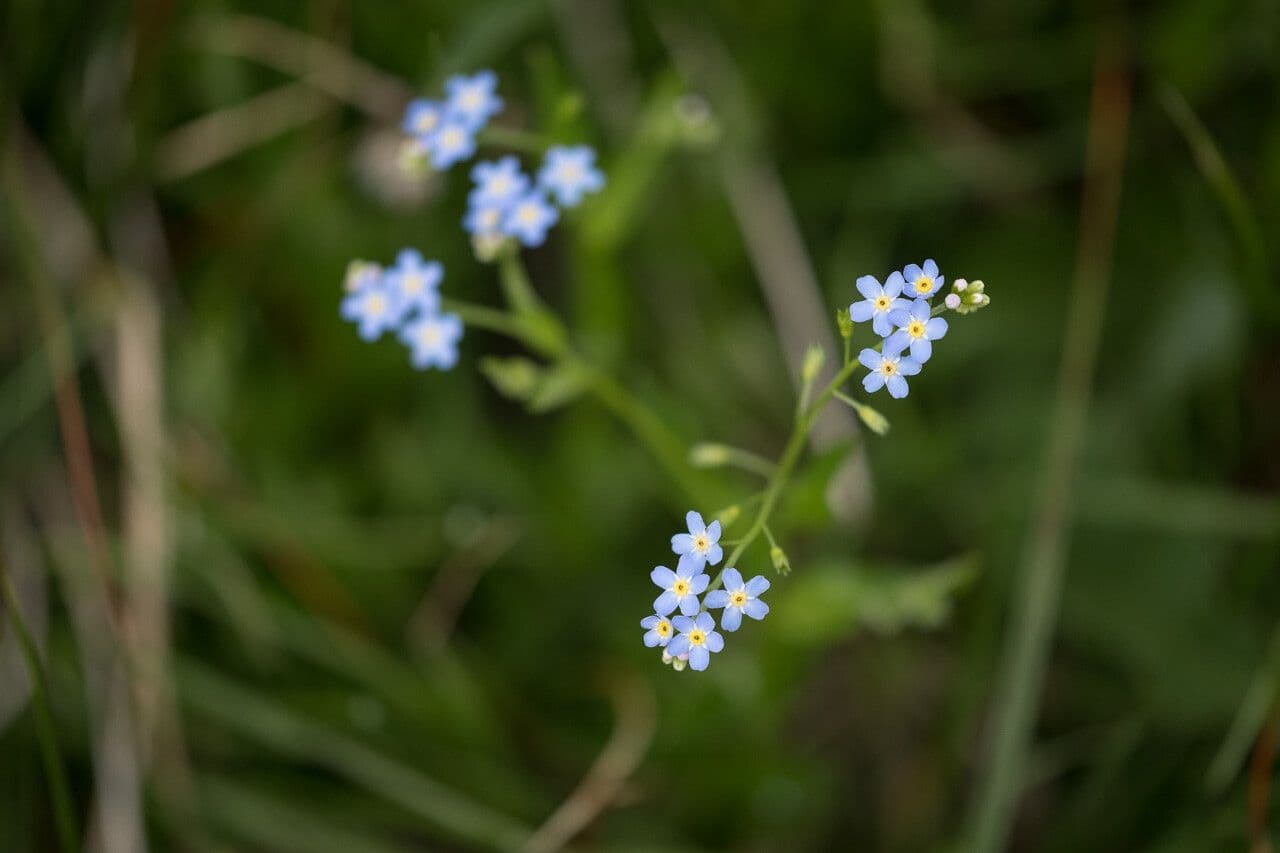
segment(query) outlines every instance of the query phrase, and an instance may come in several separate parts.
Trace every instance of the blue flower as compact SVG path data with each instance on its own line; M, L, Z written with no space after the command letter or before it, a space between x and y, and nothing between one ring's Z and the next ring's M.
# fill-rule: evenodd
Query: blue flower
M401 340L411 349L411 365L420 370L435 367L446 371L456 365L458 354L457 345L464 331L460 318L454 314L440 314L426 314L404 325L400 332Z
M864 389L870 393L874 392L887 385L890 395L897 400L907 396L909 389L905 376L917 375L920 371L920 364L909 357L901 357L901 350L894 350L886 346L886 352L882 354L870 348L863 349L859 356L859 362L869 370L868 374L863 380Z
M671 540L673 552L681 556L680 565L688 564L691 568L700 570L708 562L713 566L719 563L723 555L722 549L718 542L721 536L721 523L716 519L709 526L705 524L701 515L695 511L689 511L686 516L688 532L674 535Z
M692 615L698 612L699 608L698 596L707 588L710 579L707 574L695 574L696 569L682 565L675 571L663 566L655 567L651 573L651 580L664 591L655 599L654 609L657 614L668 615L678 607L684 615Z
M423 141L434 168L440 171L444 171L454 164L467 159L475 153L476 143L473 130L459 119L449 116L440 125L437 131Z
M469 202L474 205L491 205L506 206L526 193L530 185L530 178L521 171L519 162L515 156L506 156L497 161L489 161L477 163L470 174L476 185L469 196Z
M344 289L348 292L353 292L370 285L378 283L383 273L383 268L379 264L356 259L349 262L344 281Z
M929 298L944 284L945 278L939 275L938 265L931 259L927 259L922 267L914 264L909 265L903 269L902 274L905 280L905 290L908 297L913 298Z
M502 223L502 232L519 239L525 246L534 247L541 245L544 241L548 230L558 221L559 215L557 209L549 204L540 190L534 190L527 193L509 207Z
M863 322L873 319L873 331L882 337L890 335L893 331L889 318L889 312L900 307L906 307L909 303L906 299L899 298L904 286L904 281L901 273L895 271L886 280L882 287L875 277L868 275L859 277L856 282L857 289L866 301L852 303L849 308L850 319L854 322Z
M584 194L596 192L603 188L605 181L604 175L594 164L596 153L590 146L567 147L563 146L554 146L547 151L544 163L538 174L539 185L548 191L562 207L575 207L580 203Z
M428 314L437 312L440 305L439 286L443 277L443 268L438 261L425 261L420 253L413 249L404 249L398 254L395 266L386 271L385 276L389 290L397 302L397 308L403 317L415 311Z
M448 79L445 84L445 91L448 97L446 107L450 115L457 118L471 131L478 130L494 115L502 109L504 101L496 94L497 78L493 71L483 70L469 77L465 75L456 75Z
M770 588L770 583L765 577L758 575L746 583L736 568L726 568L723 575L724 587L706 594L705 604L707 608L724 608L721 619L721 626L726 630L732 632L739 629L743 613L756 620L761 620L769 613L769 606L758 597Z
M421 140L429 139L434 134L441 124L444 113L442 106L437 102L425 99L416 99L411 101L406 110L402 125L405 132L409 135Z
M655 614L642 619L640 623L641 627L646 629L643 641L646 647L667 646L673 635L673 627L671 622L666 616Z
M502 226L507 210L505 206L495 203L484 202L471 204L463 220L464 229L473 236L484 237L500 236Z
M912 359L921 364L929 360L932 350L931 342L943 337L948 329L947 321L941 317L931 318L931 308L928 302L923 299L917 299L907 307L897 308L890 313L889 319L898 329L884 343L885 350L900 351L909 346Z
M673 621L674 628L681 633L668 644L667 652L674 657L687 653L689 666L696 671L704 671L709 663L711 653L717 653L724 648L724 638L714 630L715 624L713 617L705 611L700 613L694 618L683 616L676 617Z
M359 337L367 341L374 341L385 332L398 327L403 317L398 300L388 287L385 276L380 275L375 278L367 279L344 296L340 309L341 316L346 320L357 324Z

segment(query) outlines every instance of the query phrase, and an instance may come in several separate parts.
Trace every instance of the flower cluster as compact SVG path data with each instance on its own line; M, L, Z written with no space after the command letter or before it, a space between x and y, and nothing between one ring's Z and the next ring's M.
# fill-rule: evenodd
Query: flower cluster
M496 94L497 78L493 71L484 70L470 76L456 75L445 81L445 100L416 99L409 104L403 120L403 129L410 136L409 155L429 161L435 169L442 171L472 156L477 148L476 135L503 106L503 100Z
M863 380L864 389L870 394L886 386L891 396L899 399L907 396L909 389L906 377L916 375L932 355L932 342L945 336L948 326L946 319L933 316L933 309L929 301L941 288L945 281L934 261L930 258L921 266L912 264L889 275L883 285L873 276L862 276L855 283L864 300L849 305L849 317L854 323L871 321L873 330L884 339L879 349L864 348L859 355L859 362L869 371Z
M744 614L759 621L769 613L769 606L759 598L771 585L762 575L745 582L737 568L726 567L714 581L703 570L707 565L715 566L724 558L720 544L721 526L719 520L707 525L699 513L691 511L686 515L687 531L671 537L672 551L679 556L676 570L657 565L651 573L651 579L662 591L654 602L654 614L640 621L646 631L642 640L647 647L662 647L662 661L679 670L689 667L700 672L708 667L711 654L720 652L724 645L723 637L715 628L715 620L709 610L721 609L720 627L729 632L738 631Z
M425 261L420 253L413 249L404 249L398 255L394 266L385 268L375 263L356 260L349 265L345 282L346 294L342 301L340 311L343 318L355 324L362 339L373 342L387 332L394 332L410 350L410 361L416 369L438 368L444 370L452 368L457 361L457 346L464 330L458 315L442 312L439 287L443 279L443 267L438 261Z
M547 152L535 180L523 172L516 157L509 155L495 161L479 162L470 173L474 184L468 200L468 210L463 222L465 229L471 234L481 257L491 256L507 238L514 238L527 247L537 247L543 243L549 230L560 218L559 208L572 208L580 204L585 194L599 191L605 184L604 174L595 166L595 151L587 146L553 146Z

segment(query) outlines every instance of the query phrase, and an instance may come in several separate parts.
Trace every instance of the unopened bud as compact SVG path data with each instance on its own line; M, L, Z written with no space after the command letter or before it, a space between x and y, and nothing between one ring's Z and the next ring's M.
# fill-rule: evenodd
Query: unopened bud
M957 309L961 303L961 298L959 294L955 293L948 293L944 300L944 303L947 308L953 310Z
M886 435L890 428L890 423L886 417L873 407L849 398L849 402L862 422L877 435Z
M821 347L812 344L806 351L802 367L802 379L806 384L812 382L821 368L825 358L825 354Z
M773 545L770 550L770 558L775 569L780 574L785 575L789 574L791 570L791 566L788 558L784 551L777 545Z
M723 444L711 443L702 443L693 446L690 451L690 462L694 467L703 468L719 467L727 464L730 457L730 449Z
M687 665L687 655L683 655L672 660L672 666L675 671L679 672L685 669Z
M960 303L955 310L961 314L971 313L989 304L989 298L984 291L984 283L978 280L967 283L966 289L961 298Z
M953 280L952 290L957 293L961 293L965 291L968 285L968 280L961 278Z
M836 318L838 331L842 339L848 340L852 335L853 329L853 322L848 309L838 309L836 312Z
M717 513L715 517L721 524L723 528L728 528L737 520L741 513L740 506L736 504L728 507Z

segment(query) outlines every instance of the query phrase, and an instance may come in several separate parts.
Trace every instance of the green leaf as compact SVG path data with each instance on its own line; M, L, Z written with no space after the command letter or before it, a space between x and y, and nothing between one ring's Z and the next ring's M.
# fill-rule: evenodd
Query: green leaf
M532 360L520 355L508 358L488 357L481 359L479 367L481 371L499 393L510 399L527 402L534 395L542 380L544 369Z
M553 410L573 401L583 394L590 386L591 374L574 362L561 362L544 370L538 384L528 402L529 411L536 413L543 413Z

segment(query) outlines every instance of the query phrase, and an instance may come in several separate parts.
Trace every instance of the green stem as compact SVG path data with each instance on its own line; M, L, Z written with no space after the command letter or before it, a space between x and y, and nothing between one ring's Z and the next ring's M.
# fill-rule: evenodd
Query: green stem
M550 144L540 136L526 131L498 126L489 126L479 133L478 139L481 144L512 149L529 154L542 154Z
M79 850L78 832L69 785L63 764L50 704L45 674L36 649L21 614L17 600L2 561L0 561L0 597L14 627L31 680L36 730L54 812L56 829L61 848L69 853Z
M542 309L542 303L533 288L520 256L518 247L509 247L501 253L498 259L501 283L505 297L511 310L519 315L531 314Z
M457 314L466 326L472 326L508 336L520 340L524 339L525 331L517 319L507 312L457 300L447 298L442 300L442 310Z

